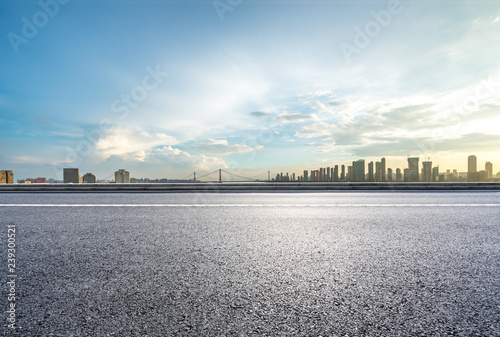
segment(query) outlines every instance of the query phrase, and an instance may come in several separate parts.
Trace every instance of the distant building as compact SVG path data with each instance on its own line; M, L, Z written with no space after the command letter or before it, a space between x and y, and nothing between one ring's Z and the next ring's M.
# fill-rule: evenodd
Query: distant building
M309 179L308 170L304 170L303 178L305 182L309 181Z
M346 179L345 165L341 165L341 174L340 179L341 181L345 181Z
M474 155L470 155L468 158L468 166L467 177L467 181L472 182L478 182L479 180L479 174L477 171L477 157Z
M130 176L129 172L124 169L119 169L119 170L115 172L115 183L130 183Z
M431 182L432 180L432 162L430 161L425 161L421 164L423 164L423 172L422 181L425 182Z
M419 182L419 158L408 158L408 182Z
M435 167L433 167L432 172L432 182L437 182L439 179L439 166Z
M334 166L333 175L333 181L338 182L339 180L339 169L338 165L336 165Z
M351 180L355 182L364 182L365 180L365 160L361 159L357 161L353 161L352 166L352 173Z
M346 180L348 181L352 181L353 177L353 166L348 166L347 169L347 173Z
M375 176L374 181L376 182L380 182L381 180L381 164L380 162L376 162L375 165Z
M13 184L14 182L14 176L12 171L10 170L1 170L0 173L0 184Z
M86 173L83 177L82 181L84 182L82 183L96 183L96 176L94 174L90 173Z
M396 182L402 182L403 180L403 176L400 168L397 168L396 171Z
M404 168L403 174L403 178L404 182L409 182L410 180L410 171L407 167L405 170Z
M373 182L374 180L374 162L372 161L368 163L368 180L369 182Z
M47 181L45 177L40 177L36 178L28 178L25 180L25 184L28 181L33 184L37 184L46 183Z
M388 182L392 182L393 180L393 170L390 168L388 168L387 171L387 180Z
M80 183L79 169L77 168L64 168L63 171L63 182L66 183Z
M477 172L477 157L474 155L470 155L468 158L468 172Z
M480 182L486 182L488 179L488 174L486 170L482 170L478 172L478 177Z
M385 158L381 158L380 167L380 181L385 182L387 181L386 176L386 160Z
M486 172L487 170L487 178L489 179L493 178L493 167L491 162L486 162L485 167Z

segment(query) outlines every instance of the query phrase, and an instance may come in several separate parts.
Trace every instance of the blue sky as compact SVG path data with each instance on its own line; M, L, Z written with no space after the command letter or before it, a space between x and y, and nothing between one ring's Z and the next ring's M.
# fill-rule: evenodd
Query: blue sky
M493 162L495 172L500 170L500 7L499 1L315 1L188 0L180 1L95 1L43 0L39 2L6 0L0 4L0 73L0 169L13 169L16 179L43 176L62 179L62 167L80 167L81 174L92 171L99 178L106 178L119 168L127 168L133 177L182 178L195 171L200 175L221 168L247 176L253 176L266 172L295 172L346 163L362 158L368 161L386 157L390 168L404 168L407 155L429 158L443 170L456 168L465 172L468 154L477 154L479 169L488 161Z

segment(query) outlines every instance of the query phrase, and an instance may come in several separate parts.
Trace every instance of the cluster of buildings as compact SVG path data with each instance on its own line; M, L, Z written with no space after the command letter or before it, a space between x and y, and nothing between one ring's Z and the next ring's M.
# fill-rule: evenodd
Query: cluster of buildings
M390 168L386 168L386 159L384 158L376 162L371 161L366 166L364 158L353 162L352 165L335 165L331 167L321 168L314 170L304 170L302 175L296 177L294 173L292 175L286 174L277 174L273 181L284 182L288 181L311 182L485 182L494 179L493 172L493 167L491 162L485 163L485 170L477 171L477 158L474 154L468 157L468 170L465 174L454 169L453 173L449 170L445 173L440 173L439 166L433 166L430 160L421 162L423 166L419 167L419 157L408 157L408 167L403 169L397 168L394 170Z
M408 157L408 167L403 169L398 168L394 169L387 168L386 159L382 158L377 162L370 161L367 166L364 159L353 161L351 165L335 165L314 170L304 170L302 175L278 173L275 178L268 180L279 182L295 181L302 182L483 182L500 180L500 171L495 178L493 174L493 166L491 162L486 162L483 170L478 170L476 155L469 155L468 160L468 172L461 172L448 170L444 173L439 173L439 166L433 166L431 160L423 161L420 168L418 157ZM31 178L16 181L20 183L72 183L76 184L87 183L156 183L179 182L200 182L195 178L191 180L178 180L139 178L130 178L130 173L124 169L120 169L114 173L115 181L103 180L97 180L95 175L91 173L86 173L81 177L78 168L63 168L63 181L43 178ZM13 171L3 169L0 173L0 184L12 184L14 180Z
M63 183L96 183L98 182L95 175L91 173L87 173L82 176L80 176L78 168L63 168ZM130 183L130 176L129 172L124 169L121 169L115 172L115 183Z

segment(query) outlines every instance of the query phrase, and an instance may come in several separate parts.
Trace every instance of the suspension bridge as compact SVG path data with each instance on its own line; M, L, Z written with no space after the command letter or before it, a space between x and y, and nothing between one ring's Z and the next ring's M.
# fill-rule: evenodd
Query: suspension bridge
M216 182L220 183L227 182L263 182L271 180L271 172L267 171L251 177L247 177L227 171L222 169L219 169L212 172L198 176L197 176L195 171L182 179L177 179L182 181L205 182Z

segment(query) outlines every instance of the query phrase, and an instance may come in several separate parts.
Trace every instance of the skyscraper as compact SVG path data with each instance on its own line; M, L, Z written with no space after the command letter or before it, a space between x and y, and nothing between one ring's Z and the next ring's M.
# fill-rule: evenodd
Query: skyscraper
M470 182L475 182L479 181L479 174L477 171L477 157L474 155L470 155L468 158L468 165L467 180Z
M353 177L353 166L348 166L347 169L347 173L346 180L348 181L352 181Z
M422 181L425 182L431 182L432 180L432 162L430 161L425 161L421 164L423 164L423 174Z
M487 178L489 179L493 177L493 167L491 162L486 162L485 167L486 172L487 170Z
M381 173L380 171L381 176L380 177L380 181L385 182L387 181L386 176L386 159L381 157L380 168Z
M379 182L381 181L381 164L380 162L376 162L375 165L375 176L374 181Z
M119 170L115 172L115 182L118 183L130 183L130 176L129 172L124 169L119 169Z
M357 182L364 182L365 180L365 160L361 159L357 161L353 161L352 166L353 167L351 180Z
M468 173L477 172L477 157L474 155L470 155L468 158Z
M396 182L402 182L403 180L403 178L402 173L400 168L397 168L396 171Z
M66 183L80 183L79 169L77 168L64 168L63 171L63 182Z
M345 169L345 165L341 165L341 174L340 179L341 181L345 181L346 179L345 172L346 174Z
M387 180L388 182L392 182L393 180L393 170L390 168L388 168L387 171Z
M403 178L404 182L409 182L410 180L410 169L406 168L403 171Z
M334 166L333 175L333 181L338 182L339 180L339 169L338 165L336 165Z
M408 170L409 168L408 177L408 181L411 182L419 182L419 158L408 158Z
M437 182L439 179L439 166L435 167L434 167L432 171L432 180L433 182Z
M373 161L372 161L368 163L368 180L369 182L373 182L374 180L374 165Z

